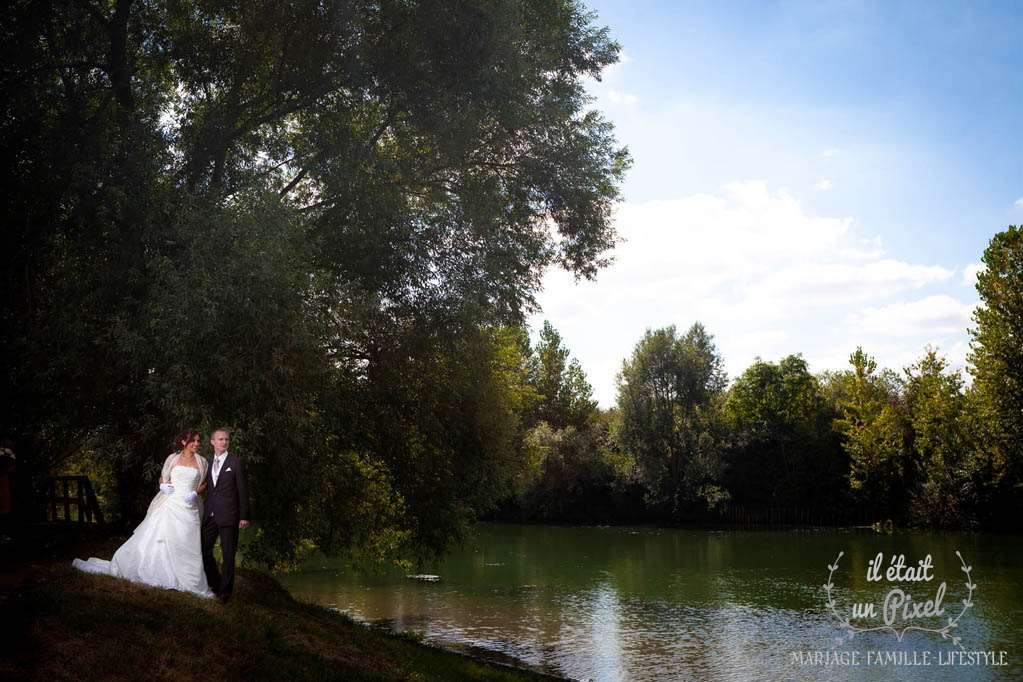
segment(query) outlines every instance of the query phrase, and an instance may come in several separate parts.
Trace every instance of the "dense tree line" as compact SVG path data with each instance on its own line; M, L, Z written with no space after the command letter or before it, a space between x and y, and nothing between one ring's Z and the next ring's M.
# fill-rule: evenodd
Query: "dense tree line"
M558 344L556 371L547 371L538 399L574 393L597 430L568 432L553 401L529 436L541 446L540 476L502 509L505 518L570 521L688 520L713 518L731 505L749 509L857 509L867 518L917 526L958 528L1009 527L1022 509L1020 469L1023 452L1023 233L1014 226L992 238L976 285L983 304L975 314L970 357L974 381L969 388L961 371L952 371L938 349L926 347L917 361L900 372L882 368L860 347L850 354L848 370L813 373L798 353L773 362L758 359L728 385L711 335L697 322L683 335L673 327L647 331L621 368L616 409L604 412L591 405L588 385L566 364L569 352L548 325L533 355L550 358L553 344Z

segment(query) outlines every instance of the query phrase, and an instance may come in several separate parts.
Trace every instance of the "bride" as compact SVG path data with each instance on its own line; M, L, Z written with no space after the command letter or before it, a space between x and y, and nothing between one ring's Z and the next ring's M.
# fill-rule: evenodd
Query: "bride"
M198 495L205 491L208 462L196 455L200 439L197 430L189 429L176 436L175 443L181 449L167 457L160 478L160 491L154 498L144 519L131 536L115 553L111 561L94 558L73 561L74 567L87 572L114 576L153 586L190 592L208 598L215 596L208 585L203 568L200 537L201 501Z

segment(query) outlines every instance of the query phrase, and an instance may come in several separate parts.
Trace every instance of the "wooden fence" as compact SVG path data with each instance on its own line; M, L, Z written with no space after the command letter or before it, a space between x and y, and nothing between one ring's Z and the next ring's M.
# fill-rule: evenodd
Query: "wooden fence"
M57 476L49 477L46 500L48 520L55 521L72 522L72 506L77 508L77 522L104 524L104 519L91 484L87 476Z

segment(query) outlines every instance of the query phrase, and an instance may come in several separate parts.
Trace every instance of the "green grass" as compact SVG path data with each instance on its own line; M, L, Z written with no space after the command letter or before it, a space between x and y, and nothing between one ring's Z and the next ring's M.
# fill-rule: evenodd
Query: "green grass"
M394 635L360 625L343 615L318 606L295 601L270 575L254 570L239 570L233 599L228 605L183 593L146 587L110 577L89 575L70 568L73 556L109 557L124 538L81 540L68 536L38 548L24 542L3 548L3 590L0 605L6 635L0 638L0 680L162 680L205 679L226 680L494 680L539 680L552 678L486 663L418 643L415 636Z

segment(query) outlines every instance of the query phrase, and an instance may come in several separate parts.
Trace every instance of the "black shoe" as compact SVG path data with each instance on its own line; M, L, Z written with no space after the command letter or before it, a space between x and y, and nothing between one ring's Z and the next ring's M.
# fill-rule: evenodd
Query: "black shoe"
M219 595L218 598L221 603L226 604L227 604L231 596L227 595Z

